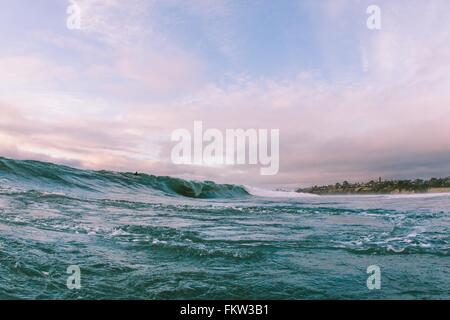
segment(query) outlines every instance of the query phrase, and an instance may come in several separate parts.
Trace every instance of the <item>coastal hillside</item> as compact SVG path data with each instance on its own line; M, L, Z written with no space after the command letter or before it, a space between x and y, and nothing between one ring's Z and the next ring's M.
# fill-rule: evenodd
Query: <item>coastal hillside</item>
M407 193L421 193L436 192L434 193L450 192L450 177L445 178L432 178L428 180L417 179L415 180L381 180L381 178L377 181L373 181L362 183L350 183L346 181L332 185L316 186L298 189L297 192L311 193L316 194L384 194Z

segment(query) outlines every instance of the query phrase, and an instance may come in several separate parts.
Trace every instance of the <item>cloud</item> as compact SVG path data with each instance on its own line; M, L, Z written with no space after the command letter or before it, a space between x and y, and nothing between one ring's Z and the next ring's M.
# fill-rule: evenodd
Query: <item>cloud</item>
M0 68L2 72L0 79L4 87L13 85L17 86L21 86L38 83L46 81L69 81L76 78L76 71L68 65L59 65L45 60L47 59L34 55L15 55L13 56L0 56Z

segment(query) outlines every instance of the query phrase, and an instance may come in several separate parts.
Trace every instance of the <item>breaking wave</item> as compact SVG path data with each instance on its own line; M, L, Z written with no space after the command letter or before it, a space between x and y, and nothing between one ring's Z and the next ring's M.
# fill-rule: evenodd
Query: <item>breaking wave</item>
M0 158L0 178L6 180L0 186L7 184L10 188L11 183L20 190L58 190L62 191L73 188L80 189L88 192L123 193L130 192L130 188L135 192L146 192L150 194L176 196L204 199L219 198L232 198L250 195L243 186L228 184L218 184L211 181L199 182L164 176L158 176L143 174L124 173L108 171L97 171L76 169L71 167L36 161L22 161Z

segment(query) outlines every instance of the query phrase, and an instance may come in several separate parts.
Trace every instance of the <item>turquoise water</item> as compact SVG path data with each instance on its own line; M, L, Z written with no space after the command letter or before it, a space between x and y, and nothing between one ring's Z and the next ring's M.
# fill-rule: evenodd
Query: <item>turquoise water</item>
M265 197L252 196L244 187L206 183L193 183L177 179L120 173L84 171L40 162L0 159L0 299L350 299L450 299L450 195L372 196L335 196ZM81 270L81 290L69 290L66 285L68 275L65 271L69 265L78 265ZM366 268L377 264L381 270L381 290L368 290Z

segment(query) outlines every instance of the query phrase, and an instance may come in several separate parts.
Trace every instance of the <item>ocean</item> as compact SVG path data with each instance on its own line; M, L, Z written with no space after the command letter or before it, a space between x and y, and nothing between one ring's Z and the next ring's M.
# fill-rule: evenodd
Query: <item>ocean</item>
M139 174L81 170L53 164L33 161L19 161L0 158L0 299L450 299L450 194L347 196L317 196L287 192L276 192L234 185L220 185L213 182L192 182L179 179ZM380 288L370 290L367 284L369 266L379 266ZM68 289L68 280L73 274L67 271L70 265L79 267L78 288Z

